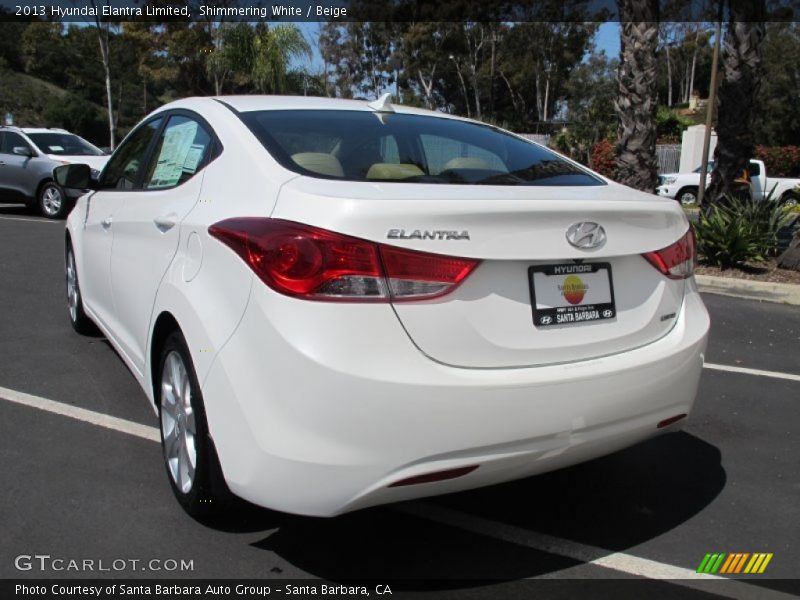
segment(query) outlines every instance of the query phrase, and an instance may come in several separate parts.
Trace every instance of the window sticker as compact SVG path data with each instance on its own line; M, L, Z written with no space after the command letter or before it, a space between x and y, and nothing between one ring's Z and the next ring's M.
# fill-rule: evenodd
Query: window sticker
M177 185L184 171L184 167L199 125L194 121L188 121L177 125L168 127L165 133L157 164L148 187L149 189L171 187Z
M187 152L182 169L183 171L191 174L195 173L203 157L205 146L198 144L192 144Z
M48 148L51 153L63 152L64 151L64 147L59 145L52 145L48 146Z

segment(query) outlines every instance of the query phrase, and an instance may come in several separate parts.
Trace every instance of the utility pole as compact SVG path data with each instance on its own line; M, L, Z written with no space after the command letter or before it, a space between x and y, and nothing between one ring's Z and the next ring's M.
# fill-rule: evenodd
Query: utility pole
M703 145L700 184L698 191L697 200L698 207L702 207L705 193L708 165L708 156L709 152L711 131L716 102L718 71L718 64L720 48L722 12L722 0L720 0L720 6L718 18L715 27L715 41L713 53L711 78L710 85Z

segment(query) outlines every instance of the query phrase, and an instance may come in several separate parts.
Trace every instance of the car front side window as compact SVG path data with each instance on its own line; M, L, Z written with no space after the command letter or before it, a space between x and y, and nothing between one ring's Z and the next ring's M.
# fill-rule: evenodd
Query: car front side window
M10 132L4 132L3 137L2 144L0 147L0 153L7 154L13 154L14 147L22 147L27 148L31 153L32 151L30 145L23 137L16 133Z
M103 171L100 182L100 189L131 190L135 188L138 177L147 155L148 150L154 137L160 128L161 117L148 122L135 131L131 136L124 141L111 158Z

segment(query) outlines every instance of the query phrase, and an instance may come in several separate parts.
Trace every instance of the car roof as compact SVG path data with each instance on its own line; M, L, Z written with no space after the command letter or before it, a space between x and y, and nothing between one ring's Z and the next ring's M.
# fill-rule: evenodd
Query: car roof
M24 127L19 129L25 133L71 133L66 130L58 128L32 128Z
M305 96L251 95L233 95L229 96L205 97L188 98L179 100L162 107L161 110L183 108L191 109L200 107L204 103L210 100L220 102L239 112L248 112L270 110L330 110L376 112L369 106L370 100L360 100ZM469 120L445 113L397 104L391 104L392 110L398 113L426 115L430 116L460 120Z

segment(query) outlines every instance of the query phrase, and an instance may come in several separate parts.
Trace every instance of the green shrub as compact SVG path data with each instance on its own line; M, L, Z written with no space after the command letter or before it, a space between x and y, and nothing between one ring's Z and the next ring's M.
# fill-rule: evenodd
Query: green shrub
M793 217L790 209L784 206L781 202L770 197L762 201L726 197L724 202L713 206L708 213L701 214L700 220L695 227L699 252L703 263L725 269L753 262L761 262L776 254L778 239L778 233Z
M657 136L658 140L662 143L679 143L680 141L682 132L691 124L691 120L664 106L658 106L656 118Z

